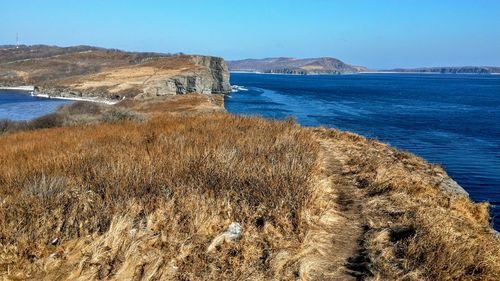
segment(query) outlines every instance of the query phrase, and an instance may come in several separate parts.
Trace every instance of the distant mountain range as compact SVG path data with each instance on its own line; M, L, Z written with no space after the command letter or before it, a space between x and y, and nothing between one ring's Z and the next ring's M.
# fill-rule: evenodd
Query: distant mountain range
M227 61L227 64L230 71L255 72L285 74L330 74L353 73L367 71L367 67L353 66L345 63L340 60L331 57L311 58L299 59L295 58L282 57L278 58L251 59Z
M336 74L355 73L373 71L366 67L349 65L338 59L329 57L311 58L300 59L285 57L277 58L250 59L227 61L228 69L233 72L252 72L261 73L284 74L300 74L304 75L311 74ZM389 72L412 73L430 73L453 74L485 74L500 73L500 67L482 66L465 66L463 67L433 67L411 68L399 68L387 70L378 70L375 72Z

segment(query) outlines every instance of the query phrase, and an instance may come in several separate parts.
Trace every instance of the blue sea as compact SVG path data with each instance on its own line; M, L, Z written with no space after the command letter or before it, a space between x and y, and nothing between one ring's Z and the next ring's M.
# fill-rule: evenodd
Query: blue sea
M474 201L489 201L492 205L492 214L495 228L500 231L500 75L393 74L365 74L317 76L272 75L231 73L231 84L245 87L249 91L239 91L226 98L225 104L228 111L238 114L253 115L281 119L293 115L300 124L307 126L325 126L353 132L388 143L395 147L409 151L424 158L432 163L438 163L444 166L449 175L468 191Z
M17 121L28 120L53 112L60 106L68 103L71 101L64 100L50 99L34 97L25 92L0 90L0 119L8 119Z

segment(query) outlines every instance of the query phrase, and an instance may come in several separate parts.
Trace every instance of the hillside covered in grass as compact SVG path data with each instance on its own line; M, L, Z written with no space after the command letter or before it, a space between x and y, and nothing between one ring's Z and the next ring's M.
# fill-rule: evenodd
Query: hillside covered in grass
M115 106L76 103L63 108L51 117L52 122L25 123L5 122L0 137L0 277L9 280L364 280L500 280L500 240L490 226L487 203L472 203L464 194L456 190L443 169L408 153L398 151L384 144L352 134L324 128L303 128L292 120L274 121L251 117L239 117L223 112L222 97L215 95L186 95L141 101L129 100Z

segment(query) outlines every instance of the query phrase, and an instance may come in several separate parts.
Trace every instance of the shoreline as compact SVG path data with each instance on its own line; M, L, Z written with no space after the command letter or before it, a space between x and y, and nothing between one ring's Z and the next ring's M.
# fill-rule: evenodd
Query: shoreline
M34 92L35 88L35 86L0 86L0 90L13 91L21 91Z
M346 75L359 74L357 73L351 72L353 73L313 73L303 74L283 73L270 73L262 72L240 71L229 71L229 73L240 74L249 74L268 75L281 75L286 76L284 75L293 76L327 76Z
M366 71L360 72L338 73L313 73L301 74L279 73L270 73L255 71L240 71L229 71L230 73L239 74L247 74L270 75L279 75L302 76L326 76L347 75L370 74L411 74L434 75L482 75L480 76L489 75L500 75L500 73L451 73L429 72L420 72L388 71Z
M85 101L90 102L101 103L109 105L113 105L118 103L122 100L117 101L113 101L101 98L95 97L78 97L56 96L52 96L45 94L37 94L35 90L35 86L10 86L8 87L4 86L0 87L0 90L26 92L30 94L31 96L40 98L53 99L65 100L76 101Z
M51 99L69 100L72 101L85 101L90 102L101 103L109 105L113 105L118 103L122 100L118 101L112 101L104 99L92 97L82 98L84 97L75 97L55 96L50 96L46 94L31 94L31 96L35 97Z

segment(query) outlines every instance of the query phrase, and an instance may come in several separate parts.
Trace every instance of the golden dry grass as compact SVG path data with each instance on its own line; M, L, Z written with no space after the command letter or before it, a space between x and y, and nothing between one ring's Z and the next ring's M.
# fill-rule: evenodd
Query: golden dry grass
M63 278L98 279L108 277L152 280L169 277L177 279L266 279L275 276L292 276L299 265L288 264L297 249L304 234L301 218L302 209L308 198L310 179L316 168L317 145L307 131L290 122L270 122L255 118L244 118L218 114L209 116L187 117L166 116L141 123L129 122L42 130L5 135L0 140L0 274L12 278L55 279ZM206 254L206 248L212 239L234 221L241 223L245 233L238 243L224 245L216 253Z
M186 116L189 115L204 114L214 112L225 112L224 105L224 96L220 94L202 95L204 94L191 94L187 95L182 95L158 97L142 100L125 100L119 103L119 107L134 111L148 114L150 116L160 116L166 113Z

